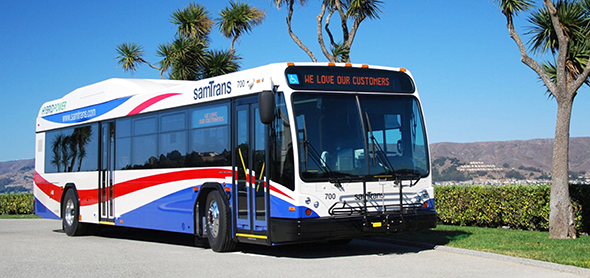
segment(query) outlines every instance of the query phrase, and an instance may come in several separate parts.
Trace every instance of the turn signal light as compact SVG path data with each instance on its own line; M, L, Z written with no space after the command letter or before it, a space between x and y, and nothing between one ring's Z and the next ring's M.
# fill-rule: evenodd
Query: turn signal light
M312 213L311 208L310 210L309 208L305 210L305 212L306 216L310 216Z
M429 205L427 201L423 203L423 207L426 208L428 208Z

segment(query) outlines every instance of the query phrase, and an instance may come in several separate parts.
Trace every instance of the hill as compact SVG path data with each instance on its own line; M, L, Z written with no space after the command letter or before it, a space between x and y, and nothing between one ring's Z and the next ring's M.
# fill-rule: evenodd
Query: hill
M476 175L483 178L489 177L493 179L504 178L531 179L547 179L552 169L552 159L553 139L534 139L529 140L490 142L458 143L435 143L430 145L433 167L435 174L441 174L446 171L447 176L457 175L451 168L458 168L458 172L465 172L465 179L477 179ZM570 173L574 176L584 176L590 173L590 137L576 137L570 139ZM447 177L441 180L451 180Z
M14 161L0 162L0 193L17 192L32 192L34 171L34 159L26 159L24 160L18 160Z

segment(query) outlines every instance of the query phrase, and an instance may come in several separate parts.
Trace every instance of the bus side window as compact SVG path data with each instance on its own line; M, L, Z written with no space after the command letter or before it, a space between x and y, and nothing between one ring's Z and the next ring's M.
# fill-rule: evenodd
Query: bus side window
M275 139L274 148L271 155L272 162L271 179L276 182L292 190L295 188L294 181L294 168L293 145L291 134L291 125L287 116L286 104L282 92L276 93L277 102L276 108L277 116L274 120L274 134L270 137Z

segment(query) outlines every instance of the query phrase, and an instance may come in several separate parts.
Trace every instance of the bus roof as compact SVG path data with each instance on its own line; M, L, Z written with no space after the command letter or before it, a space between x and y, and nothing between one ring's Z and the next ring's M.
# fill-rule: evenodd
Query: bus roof
M141 94L145 94L185 84L191 81L166 80L148 79L134 79L112 78L106 80L78 88L59 99L47 102L43 104L38 116L40 117L57 112L68 111L75 109L109 101L110 100ZM67 107L63 103L67 101Z
M330 63L276 63L202 80L194 81L165 80L155 79L135 79L113 78L76 89L59 99L44 103L39 111L37 119L37 132L45 130L73 125L85 122L90 122L126 116L170 107L174 107L212 100L249 94L271 89L277 85L281 87L294 87L291 81L286 80L285 70L290 67L322 68L368 68L389 71L403 72L411 76L405 69L356 64ZM172 100L162 101L168 98Z

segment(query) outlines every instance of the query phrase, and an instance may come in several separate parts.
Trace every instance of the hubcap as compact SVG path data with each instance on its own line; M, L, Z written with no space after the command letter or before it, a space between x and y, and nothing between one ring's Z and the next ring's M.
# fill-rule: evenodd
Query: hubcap
M210 204L207 214L207 223L208 229L211 235L215 238L217 237L219 229L219 211L217 203L214 199Z
M74 222L75 212L75 208L73 200L69 199L68 199L66 203L66 205L64 214L64 218L66 222L67 226L72 226L73 222Z

